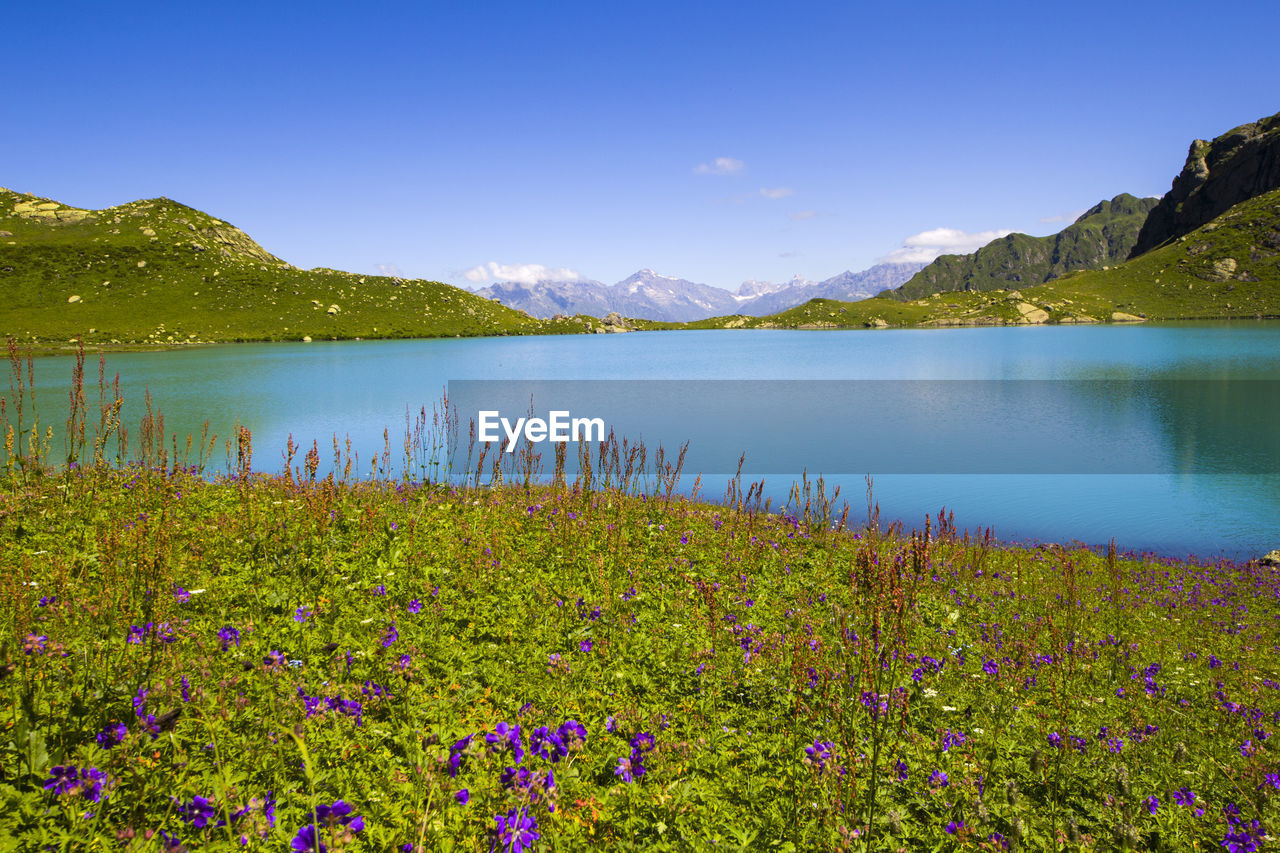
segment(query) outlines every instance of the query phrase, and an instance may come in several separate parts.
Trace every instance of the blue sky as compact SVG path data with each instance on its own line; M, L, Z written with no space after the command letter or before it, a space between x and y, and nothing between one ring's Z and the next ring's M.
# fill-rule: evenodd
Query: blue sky
M1280 111L1274 43L1280 12L1276 3L1090 2L1048 4L655 2L271 4L18 4L7 9L0 185L85 207L104 207L161 194L225 218L290 263L435 279L468 286L559 271L612 283L642 267L731 289L744 280L822 279L890 257L924 256L943 247L964 250L1003 230L1050 234L1093 203L1121 192L1160 195L1182 165L1189 142Z

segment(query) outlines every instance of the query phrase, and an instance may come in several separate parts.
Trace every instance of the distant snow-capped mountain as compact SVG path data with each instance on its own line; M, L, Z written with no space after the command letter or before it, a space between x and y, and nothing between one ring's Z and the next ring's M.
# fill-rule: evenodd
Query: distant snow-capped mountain
M481 295L539 318L546 318L559 314L585 314L600 317L615 311L628 317L674 322L684 322L732 314L765 315L779 312L814 298L860 300L908 281L924 264L887 263L856 273L848 271L819 283L796 277L785 283L746 281L735 292L643 269L611 286L592 280L561 281L543 280L531 285L504 281L475 291Z

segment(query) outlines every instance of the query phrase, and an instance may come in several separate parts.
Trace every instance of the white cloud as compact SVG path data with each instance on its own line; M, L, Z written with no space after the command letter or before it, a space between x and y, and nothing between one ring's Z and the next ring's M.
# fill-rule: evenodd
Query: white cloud
M745 166L744 161L729 157L718 157L710 163L699 164L693 171L698 174L731 175L742 171Z
M1086 211L1083 209L1077 211L1040 218L1039 222L1043 224L1049 224L1065 222L1072 223L1082 215Z
M879 259L880 262L928 262L943 254L969 254L995 240L1014 232L1009 229L1000 229L971 233L951 228L937 228L904 238L902 247Z
M789 187L778 187L776 188L761 188L758 193L766 199L775 200L780 199L794 195L794 190Z
M401 276L401 272L398 266L394 264L389 264L379 263L375 265L380 275L397 278Z
M817 217L817 212L811 210L789 213L788 218L794 221L798 221L812 219Z
M531 285L541 280L575 281L582 277L576 271L566 268L552 268L539 264L501 264L492 261L466 270L462 275L468 280L477 284L488 282L511 282Z

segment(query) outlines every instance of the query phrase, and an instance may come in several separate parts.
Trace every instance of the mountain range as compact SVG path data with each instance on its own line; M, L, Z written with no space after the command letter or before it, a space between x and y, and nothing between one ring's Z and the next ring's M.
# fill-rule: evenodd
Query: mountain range
M580 314L602 317L611 312L665 322L687 322L731 314L761 316L775 313L818 297L851 301L868 298L881 291L902 284L923 267L921 263L883 263L859 272L847 271L821 282L809 281L798 276L785 283L746 281L735 292L643 269L611 286L595 280L544 280L531 284L502 282L474 291L480 295L539 318Z

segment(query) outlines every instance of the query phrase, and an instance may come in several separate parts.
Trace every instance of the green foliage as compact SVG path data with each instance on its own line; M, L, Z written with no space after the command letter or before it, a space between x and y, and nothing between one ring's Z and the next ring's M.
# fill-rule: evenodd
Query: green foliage
M999 849L1216 849L1229 832L1275 830L1280 819L1280 755L1276 752L1280 573L1256 564L1204 563L1049 546L1028 550L961 533L944 513L918 533L825 526L831 508L806 501L776 515L739 497L720 507L621 486L512 487L318 479L303 470L202 479L175 467L99 465L65 470L17 469L0 481L0 696L0 835L20 848L162 850L160 830L195 850L286 849L316 808L346 801L363 825L320 820L328 850L491 849L497 816L532 817L540 837L533 849ZM563 753L535 754L534 731L582 724L586 740L565 739Z
M1139 199L1126 193L1111 200L1101 202L1081 216L1069 227L1054 235L1038 238L1016 232L994 241L969 255L944 255L935 260L900 287L884 294L892 299L910 300L950 291L1012 290L1042 284L1073 270L1098 269L1105 265L1123 262L1127 257L1149 212L1158 203L1156 198Z
M103 210L82 210L0 188L0 332L28 344L63 344L79 337L87 343L120 346L176 346L211 342L574 333L584 331L583 320L541 321L465 291L437 282L359 275L328 269L300 270L271 255L239 230L206 214L165 198L139 201Z

